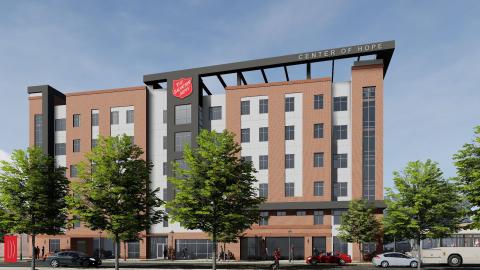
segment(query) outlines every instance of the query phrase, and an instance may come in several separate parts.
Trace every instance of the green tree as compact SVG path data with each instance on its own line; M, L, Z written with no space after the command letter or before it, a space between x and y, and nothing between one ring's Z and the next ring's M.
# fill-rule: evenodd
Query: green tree
M460 190L472 207L468 213L472 218L473 222L471 227L480 229L480 126L476 126L474 131L475 137L471 143L464 144L462 148L454 156L455 165L457 168L457 176L455 179L460 186Z
M3 208L3 215L1 221L3 227L10 233L21 233L30 234L32 239L31 243L32 249L32 261L31 268L35 269L36 260L34 255L35 239L36 235L41 234L61 234L66 224L67 212L67 207L65 198L69 190L69 182L65 175L65 168L61 167L56 167L54 158L44 154L41 149L35 148L28 148L26 151L22 150L16 150L11 154L10 162L4 161L0 161L0 203Z
M90 152L85 155L86 160L79 164L79 174L81 181L72 185L73 194L69 199L70 206L73 214L79 216L81 220L85 222L87 226L93 230L100 230L105 231L111 235L115 243L115 269L119 269L119 260L118 255L120 248L120 240L126 236L131 237L147 229L152 225L160 221L164 212L158 208L164 204L156 195L159 189L151 190L149 178L152 164L140 158L143 153L141 148L131 142L128 136L116 137L99 138L98 145Z
M363 243L374 242L379 239L381 232L381 225L375 216L375 208L370 204L363 200L356 200L350 202L348 210L342 217L342 222L339 228L339 237L344 241L359 244L362 261L364 257L364 250Z
M257 197L257 190L253 187L257 181L253 174L255 170L250 162L243 161L238 157L241 149L238 143L234 142L234 134L227 131L218 134L214 131L202 130L197 138L198 147L193 149L185 144L184 157L184 166L178 162L174 164L174 177L169 178L170 182L174 184L177 192L175 198L166 204L173 221L179 221L186 229L198 229L209 234L213 242L212 268L216 269L215 255L217 254L217 243L219 235L226 239L239 234L251 227L251 225L259 220L259 212L258 207L265 199Z
M384 219L385 226L390 234L397 234L398 238L415 239L418 250L419 258L418 268L421 268L421 240L428 238L441 238L457 231L464 216L463 206L464 205L455 185L446 180L437 164L428 159L426 162L417 161L408 163L402 172L394 172L394 177L395 191L387 187L387 214Z

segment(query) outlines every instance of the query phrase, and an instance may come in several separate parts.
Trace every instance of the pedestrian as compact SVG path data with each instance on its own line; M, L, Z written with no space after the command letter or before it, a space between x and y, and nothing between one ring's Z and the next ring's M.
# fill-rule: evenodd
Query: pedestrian
M166 246L164 246L163 255L165 260L166 259L168 258L168 250Z
M265 255L264 260L268 260L269 256L268 248L266 246L265 249Z
M46 247L42 246L41 252L41 256L44 260L45 255L44 257L45 253L45 248Z
M219 262L221 260L225 260L225 253L223 247L224 246L221 246L221 250L218 258Z
M183 259L186 259L187 258L188 250L186 246L182 251L183 257Z
M274 261L270 266L271 269L279 269L279 260L281 256L280 251L280 249L278 248L276 248L273 253L273 257Z
M35 255L35 259L39 259L40 250L39 246L36 246L34 251Z
M314 246L313 254L315 257L319 256L319 252L317 248L315 247Z

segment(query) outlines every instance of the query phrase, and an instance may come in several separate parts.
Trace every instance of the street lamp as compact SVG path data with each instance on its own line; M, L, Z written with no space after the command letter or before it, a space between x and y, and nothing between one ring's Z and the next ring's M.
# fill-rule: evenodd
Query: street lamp
M289 252L288 251L289 256L289 262L291 262L291 232L293 231L289 230L288 230L289 248L288 246Z

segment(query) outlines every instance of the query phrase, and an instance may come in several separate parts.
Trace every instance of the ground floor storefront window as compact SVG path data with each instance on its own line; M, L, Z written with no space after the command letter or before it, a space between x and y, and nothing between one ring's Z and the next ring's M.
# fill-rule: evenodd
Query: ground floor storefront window
M166 259L168 252L167 237L165 236L151 236L153 237L148 237L147 241L149 246L149 251L148 258L153 259Z
M136 259L140 258L140 242L138 241L129 241L128 243L127 241L127 246L128 254L127 254L129 259Z
M312 255L316 254L314 253L316 252L321 253L325 253L327 249L326 246L326 237L312 237Z
M281 260L285 260L289 259L289 255L296 260L303 260L305 255L304 248L304 237L266 237L266 246L269 253L273 254L273 252L276 248L280 248Z
M49 239L49 252L54 253L59 252L60 250L60 239Z
M189 259L208 259L212 258L213 248L212 241L208 240L200 239L180 239L176 241L176 260Z
M334 236L333 239L333 250L334 252L338 252L346 254L348 254L348 243L343 241L339 238L336 236Z
M100 252L101 259L110 259L114 258L114 243L113 239L107 238L98 238L98 237L93 239L93 256L98 257Z
M240 259L243 260L258 260L265 259L270 260L271 258L271 254L269 254L270 256L266 255L265 253L266 251L261 237L245 237L240 239Z

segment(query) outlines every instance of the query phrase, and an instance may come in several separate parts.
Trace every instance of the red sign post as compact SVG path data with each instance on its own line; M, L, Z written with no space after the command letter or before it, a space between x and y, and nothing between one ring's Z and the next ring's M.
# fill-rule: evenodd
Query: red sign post
M193 89L192 88L192 79L193 78L190 77L186 78L182 78L175 80L173 80L173 85L172 94L176 97L182 99L183 99L191 94Z
M10 236L6 235L5 237L4 235L4 262L17 262L17 236Z

